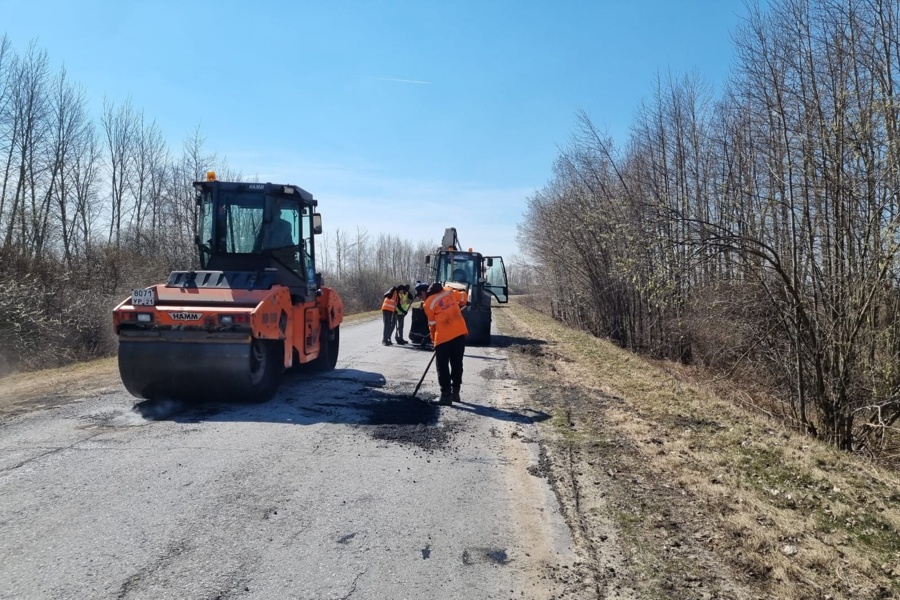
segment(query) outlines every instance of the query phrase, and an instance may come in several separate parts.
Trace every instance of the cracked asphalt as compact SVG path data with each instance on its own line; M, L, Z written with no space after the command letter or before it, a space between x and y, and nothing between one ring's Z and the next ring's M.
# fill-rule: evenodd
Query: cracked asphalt
M123 390L78 396L62 404L51 403L0 422L0 599L300 598L313 600L346 598L389 599L557 598L566 597L565 571L578 565L572 540L547 479L534 474L541 469L535 422L547 416L531 410L508 366L504 347L469 347L466 353L462 404L439 408L410 397L431 354L410 346L380 346L380 320L343 325L337 370L320 377L289 373L275 399L259 405L217 403L139 402ZM437 397L436 374L429 372L417 396L426 399Z

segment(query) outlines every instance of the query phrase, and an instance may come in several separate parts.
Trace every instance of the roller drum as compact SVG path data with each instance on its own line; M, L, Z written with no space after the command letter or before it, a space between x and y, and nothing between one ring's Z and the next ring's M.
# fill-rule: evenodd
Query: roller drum
M118 357L120 376L127 390L136 397L149 399L172 398L189 401L218 399L256 402L266 400L275 392L283 366L279 358L275 342L254 339L246 334L208 334L204 332L124 332L120 334Z

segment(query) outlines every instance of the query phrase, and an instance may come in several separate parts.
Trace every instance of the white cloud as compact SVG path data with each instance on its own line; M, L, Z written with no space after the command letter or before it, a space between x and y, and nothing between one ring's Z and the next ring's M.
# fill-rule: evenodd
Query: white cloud
M384 81L416 84L431 85L430 81L415 80L409 79L396 78L382 77L373 77L373 79Z

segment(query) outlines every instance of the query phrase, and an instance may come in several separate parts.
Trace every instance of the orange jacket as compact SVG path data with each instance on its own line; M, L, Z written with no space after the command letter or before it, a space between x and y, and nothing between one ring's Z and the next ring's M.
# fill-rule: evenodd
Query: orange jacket
M450 288L426 298L423 304L423 308L426 314L432 340L435 346L453 339L461 335L467 335L468 331L461 311L457 294Z
M381 310L386 311L395 312L398 301L398 293L395 291L393 291L388 294L386 294L382 305Z

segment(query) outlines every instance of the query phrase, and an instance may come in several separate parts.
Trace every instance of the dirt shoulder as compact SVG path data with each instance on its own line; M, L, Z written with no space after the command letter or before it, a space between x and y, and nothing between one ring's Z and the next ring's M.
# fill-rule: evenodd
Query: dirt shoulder
M674 366L645 360L594 337L562 326L540 313L514 302L494 312L501 333L497 343L508 346L512 367L528 391L533 408L552 415L540 424L543 464L534 474L550 478L599 597L679 598L900 598L900 477L783 428L779 423L724 400Z
M79 397L115 393L123 390L115 358L106 358L72 365L64 367L33 372L19 373L0 378L0 424L7 418L35 410L49 408L68 403Z

